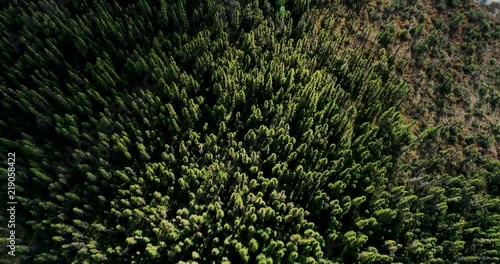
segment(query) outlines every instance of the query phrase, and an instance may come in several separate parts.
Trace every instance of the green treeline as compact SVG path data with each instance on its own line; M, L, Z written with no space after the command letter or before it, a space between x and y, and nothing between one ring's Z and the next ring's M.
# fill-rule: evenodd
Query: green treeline
M3 6L0 12L2 35L0 45L2 109L0 123L0 153L16 152L17 220L17 259L21 263L445 263L494 263L500 261L500 201L498 183L486 188L488 179L500 179L498 161L488 161L485 170L447 169L451 153L429 151L428 156L408 160L403 155L440 139L443 128L438 126L416 134L412 132L412 123L403 121L399 108L411 93L407 83L397 75L394 55L381 41L374 47L348 45L353 36L321 30L354 17L362 4L357 1L234 1L191 0L89 1L15 1ZM323 13L323 23L312 19L312 11ZM7 170L5 165L0 170L5 191ZM368 40L372 32L356 28ZM15 263L5 253L4 263ZM7 196L2 194L0 204L6 204ZM2 235L2 248L8 236Z

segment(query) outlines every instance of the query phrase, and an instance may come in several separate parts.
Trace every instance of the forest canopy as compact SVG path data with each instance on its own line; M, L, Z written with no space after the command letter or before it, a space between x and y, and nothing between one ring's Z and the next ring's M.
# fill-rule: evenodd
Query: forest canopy
M2 112L0 122L0 148L2 155L15 151L16 195L16 257L2 253L1 263L480 263L500 262L500 166L496 131L500 135L497 83L500 69L494 57L499 54L500 24L470 1L437 1L424 7L443 11L439 20L426 27L418 5L410 1L347 1L263 0L242 1L182 0L96 1L45 0L30 2L16 0L0 4L0 44ZM444 44L457 51L453 58L461 61L471 51L476 57L458 70L438 63L433 56L446 56ZM457 105L483 112L471 129L447 111ZM466 102L471 80L481 80L482 105ZM8 243L7 215L1 215L2 248ZM1 167L2 189L7 191L7 165ZM420 23L407 29L400 25L415 18ZM455 46L443 40L471 38ZM462 21L478 27L468 32ZM479 65L489 65L480 77ZM2 190L0 204L8 204ZM459 87L459 77L468 76ZM437 101L427 108L430 98ZM480 59L492 54L492 60ZM376 23L376 28L362 23Z

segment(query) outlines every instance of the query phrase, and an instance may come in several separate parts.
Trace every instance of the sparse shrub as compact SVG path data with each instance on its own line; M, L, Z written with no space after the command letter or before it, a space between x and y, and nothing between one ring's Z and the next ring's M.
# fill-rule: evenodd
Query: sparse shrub
M413 27L410 31L411 35L415 37L421 36L423 32L424 26L423 24L418 24L417 26Z
M483 20L481 24L481 30L486 33L487 31L488 33L491 28L490 22L484 19Z
M477 139L478 144L482 147L486 149L490 148L493 142L494 142L494 138L492 136L484 134L481 134Z
M479 28L477 27L472 25L468 25L465 27L466 33L466 37L471 40L477 40L481 38L481 31L477 29Z
M412 52L416 53L417 54L421 54L425 53L428 49L428 45L425 43L417 43L412 46Z
M444 25L444 24L443 20L439 17L433 17L432 20L435 27L439 29L443 29Z
M478 90L479 95L481 99L483 99L485 95L486 97L487 93L487 88L484 86L480 86L480 88Z
M450 23L450 30L455 31L457 30L460 25L460 23L464 20L465 16L463 13L460 13L455 16L455 17Z
M438 39L439 37L438 32L437 30L433 30L429 35L427 39L427 45L432 46L436 45L438 43Z
M476 9L478 8L471 10L468 14L468 20L473 23L473 22L477 22L481 20L481 19L485 17L485 13L480 9Z
M473 74L480 70L480 66L477 65L473 63L472 63L468 65L464 68L464 69L466 73L471 74Z
M410 39L410 35L408 30L403 30L399 32L398 36L401 40L406 41L408 41Z
M452 91L453 87L453 78L450 76L448 76L442 83L438 85L438 90L440 94L448 94Z
M446 1L442 0L437 0L436 3L436 8L440 11L445 11L446 9Z

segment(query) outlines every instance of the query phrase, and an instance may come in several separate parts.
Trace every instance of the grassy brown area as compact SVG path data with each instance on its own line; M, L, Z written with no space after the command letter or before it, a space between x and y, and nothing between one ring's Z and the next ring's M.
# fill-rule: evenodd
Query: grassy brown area
M331 9L334 13L326 17L324 12L311 12L315 21L314 32L319 32L320 26L336 36L347 35L345 46L354 48L364 44L368 49L379 47L378 60L383 52L396 62L395 73L406 81L412 89L410 95L403 105L402 110L405 121L417 120L414 130L416 134L439 125L444 125L441 130L447 140L440 140L433 151L439 151L451 148L458 152L454 158L463 161L471 158L475 153L492 160L498 160L500 151L499 139L500 125L500 63L500 17L494 15L494 11L500 4L486 6L470 1L418 1L414 2L373 0L367 2L357 10L343 10L337 5L332 5ZM433 150L421 149L420 156L428 152Z

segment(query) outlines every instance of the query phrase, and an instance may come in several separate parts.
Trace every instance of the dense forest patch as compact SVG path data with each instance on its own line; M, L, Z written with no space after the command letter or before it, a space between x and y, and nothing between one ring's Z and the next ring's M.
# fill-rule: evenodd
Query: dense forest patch
M45 0L37 2L14 1L1 5L0 22L3 34L0 44L2 111L0 122L0 151L16 153L17 223L16 258L3 253L2 263L443 263L494 263L500 261L500 226L499 97L500 77L499 54L500 22L474 1L266 1L195 1L185 0L95 1ZM7 190L7 166L1 168L3 190ZM2 225L2 243L7 245L9 229ZM1 195L0 204L7 204L7 195Z

